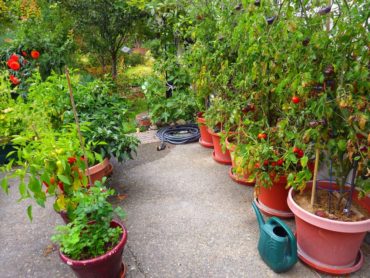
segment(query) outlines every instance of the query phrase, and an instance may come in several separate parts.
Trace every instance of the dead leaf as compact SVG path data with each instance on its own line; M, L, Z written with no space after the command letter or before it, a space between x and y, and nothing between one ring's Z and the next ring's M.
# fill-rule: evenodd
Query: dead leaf
M46 257L52 253L53 251L57 250L57 246L55 244L51 244L47 246L43 251L44 258L45 257Z
M122 201L128 197L128 195L126 194L118 194L117 197L118 200L121 201Z

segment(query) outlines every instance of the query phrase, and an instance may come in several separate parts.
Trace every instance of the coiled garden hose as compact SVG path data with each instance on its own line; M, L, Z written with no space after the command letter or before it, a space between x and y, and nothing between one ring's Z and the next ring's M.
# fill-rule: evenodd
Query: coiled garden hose
M177 145L182 144L190 143L198 141L200 137L200 132L197 124L188 124L186 125L170 126L164 127L158 130L156 134L156 135L161 141L162 142L168 142L168 143Z

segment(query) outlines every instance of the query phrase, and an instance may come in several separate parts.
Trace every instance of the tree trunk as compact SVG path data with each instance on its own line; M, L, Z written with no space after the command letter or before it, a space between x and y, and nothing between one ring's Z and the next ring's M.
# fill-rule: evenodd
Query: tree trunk
M116 80L117 74L117 53L115 52L111 52L112 67L111 72L113 80Z
M98 60L99 60L102 67L103 74L107 73L106 72L106 63L105 59L104 54L100 54L102 55L98 55Z

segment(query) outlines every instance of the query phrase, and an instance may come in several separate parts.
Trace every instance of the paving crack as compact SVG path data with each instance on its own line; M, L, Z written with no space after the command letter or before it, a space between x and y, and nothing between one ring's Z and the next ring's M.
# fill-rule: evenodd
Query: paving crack
M140 262L139 261L137 257L132 250L129 244L126 244L126 246L128 250L133 258L136 266L139 272L145 277L147 277L147 276L142 267Z

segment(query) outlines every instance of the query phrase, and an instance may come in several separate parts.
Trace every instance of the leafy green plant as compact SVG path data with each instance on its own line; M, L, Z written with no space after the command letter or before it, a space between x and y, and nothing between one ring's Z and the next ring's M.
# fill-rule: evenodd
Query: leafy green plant
M73 220L65 226L56 226L57 233L52 238L53 241L59 244L62 252L70 258L78 260L89 259L102 255L114 247L118 242L123 232L120 227L112 228L110 224L115 214L122 218L126 217L123 211L120 207L114 209L111 204L107 201L108 197L114 194L114 191L103 186L104 180L103 183L97 182L94 186L87 189L81 189L74 194L73 200L77 205L71 216Z
M150 110L150 114L152 122L157 123L163 124L173 122L180 119L185 120L190 120L194 117L196 110L195 104L192 92L188 89L183 88L179 89L175 86L171 97L166 98L166 91L167 89L165 81L160 78L156 76L149 76L146 80L142 86Z
M104 158L113 155L121 162L127 160L132 159L132 153L135 152L139 142L137 138L125 134L125 125L129 120L127 102L119 96L111 94L112 87L113 83L104 82L96 80L90 84L76 95L76 103L80 121L87 124L87 128L82 131L84 137L87 143L91 145L94 151L98 153ZM73 114L71 110L64 112L63 118L65 123L70 123L74 121Z

